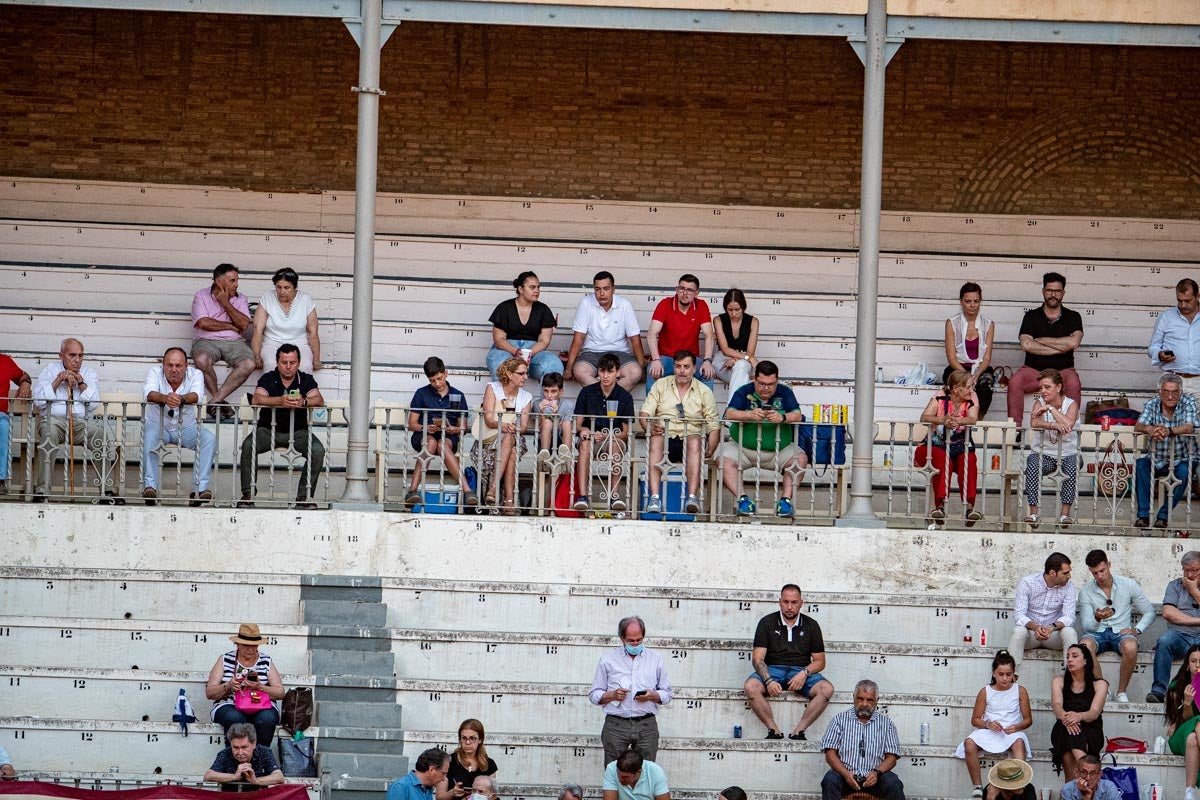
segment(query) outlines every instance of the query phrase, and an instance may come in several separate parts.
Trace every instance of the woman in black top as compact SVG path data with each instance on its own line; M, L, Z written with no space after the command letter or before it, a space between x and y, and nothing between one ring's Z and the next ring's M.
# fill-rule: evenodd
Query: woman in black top
M1052 709L1057 720L1051 731L1051 757L1056 771L1061 767L1068 782L1075 779L1076 760L1085 753L1099 757L1105 742L1102 715L1109 685L1105 680L1094 677L1094 658L1088 648L1076 644L1066 648L1066 666L1063 675L1053 678L1051 689Z
M495 380L498 366L510 357L520 357L528 363L530 378L539 383L544 374L564 371L561 359L549 350L553 333L557 323L555 316L548 306L540 302L540 281L533 271L524 271L512 282L518 296L498 304L489 318L493 326L493 345L486 356L486 367Z
M480 775L494 776L498 769L496 763L487 755L484 743L485 732L482 724L478 719L468 718L459 725L459 746L451 755L450 765L445 778L436 788L436 800L456 800L471 793L471 788L475 778Z
M750 382L754 366L757 362L755 356L759 323L758 319L745 313L747 305L744 293L738 289L729 289L723 299L724 313L717 316L714 328L717 343L721 356L716 359L718 377L728 385L731 391Z

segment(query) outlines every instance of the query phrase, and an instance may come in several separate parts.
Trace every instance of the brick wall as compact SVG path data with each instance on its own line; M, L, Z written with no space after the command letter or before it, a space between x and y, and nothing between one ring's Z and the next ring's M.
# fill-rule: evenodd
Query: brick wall
M399 27L383 51L379 189L387 191L577 197L828 207L856 207L860 158L861 66L844 40L410 24ZM7 7L0 13L0 174L233 185L264 189L353 188L357 49L341 23L314 20ZM1200 54L1197 50L918 42L904 44L888 70L884 206L893 209L1049 214L1196 217L1200 206Z

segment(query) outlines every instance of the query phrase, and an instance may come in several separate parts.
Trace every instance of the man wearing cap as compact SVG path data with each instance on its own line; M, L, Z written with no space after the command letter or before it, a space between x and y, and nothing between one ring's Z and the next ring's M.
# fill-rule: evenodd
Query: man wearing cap
M257 742L273 743L275 728L279 721L279 713L273 704L257 711L242 711L235 706L235 693L246 690L265 693L273 703L281 700L285 692L281 677L269 655L258 650L264 639L257 624L241 623L237 634L228 638L236 644L236 649L225 653L217 661L210 672L205 690L206 697L214 703L210 718L228 731L233 724L249 722L255 726Z
M1137 582L1130 578L1113 574L1105 551L1097 549L1088 553L1085 562L1094 579L1080 590L1078 601L1080 619L1083 632L1080 643L1089 648L1094 656L1111 650L1121 654L1116 700L1122 703L1130 702L1126 693L1136 663L1139 638L1157 617L1153 605ZM1095 658L1095 678L1102 678L1099 658ZM1135 609L1140 616L1136 626L1132 621L1132 613Z
M904 785L894 771L900 750L896 726L888 716L877 711L878 687L874 681L864 679L855 684L854 707L834 716L822 737L821 744L829 768L821 782L822 800L840 800L847 793L863 792L890 800L905 800Z
M1038 793L1032 782L1033 769L1027 762L1017 759L1006 759L996 764L988 773L988 784L983 800L1037 800Z
M660 707L669 703L672 698L671 686L661 655L644 647L645 625L641 617L633 616L620 620L617 631L623 646L605 652L598 663L589 695L590 702L603 707L606 715L601 737L606 765L615 760L626 750L635 749L647 760L653 762L657 755L659 735L657 717Z
M1060 800L1123 800L1123 795L1120 789L1112 782L1101 778L1102 771L1100 760L1094 755L1086 754L1076 759L1076 778L1064 784L1060 791Z

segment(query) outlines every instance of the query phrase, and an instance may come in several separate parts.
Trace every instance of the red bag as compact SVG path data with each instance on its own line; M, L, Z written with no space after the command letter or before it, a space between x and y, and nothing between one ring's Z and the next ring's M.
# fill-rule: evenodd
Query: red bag
M1105 750L1106 753L1128 753L1143 754L1147 752L1148 746L1145 741L1135 739L1130 737L1119 736L1108 738Z
M573 509L573 499L572 494L573 486L572 476L568 474L560 474L557 479L554 487L553 500L554 516L565 518L583 518L583 513Z

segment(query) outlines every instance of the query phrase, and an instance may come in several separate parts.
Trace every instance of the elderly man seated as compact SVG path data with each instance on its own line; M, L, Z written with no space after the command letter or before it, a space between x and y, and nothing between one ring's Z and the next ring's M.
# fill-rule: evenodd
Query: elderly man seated
M781 492L775 506L776 515L786 519L795 515L792 499L794 482L807 464L806 454L794 444L794 424L804 420L799 405L790 387L780 384L777 365L765 359L756 365L753 382L735 389L731 395L724 418L735 423L731 428L731 438L720 449L720 466L724 485L737 499L737 515L754 516L757 504L744 492L742 471L751 468L774 470L782 473Z
M61 343L58 361L49 363L40 373L33 389L34 404L41 417L39 425L39 464L34 502L44 502L49 491L53 466L59 449L64 442L85 447L93 467L99 475L101 487L110 487L115 447L114 437L104 420L92 416L101 405L98 375L92 368L84 365L84 347L78 339L66 338ZM67 484L73 483L68 472Z
M160 468L160 449L163 444L179 444L198 453L194 465L190 505L195 506L212 501L212 493L208 488L215 447L215 435L199 425L198 408L204 401L204 378L199 370L188 366L186 353L181 347L171 347L164 353L161 363L150 368L144 383L143 394L147 404L143 418L143 449L144 487L142 496L147 505L157 505Z
M1192 469L1192 460L1195 456L1193 435L1197 422L1197 402L1191 394L1183 394L1183 378L1173 373L1165 373L1158 380L1158 395L1147 402L1135 426L1135 432L1146 434L1150 439L1147 455L1137 458L1135 486L1137 506L1134 527L1145 528L1149 526L1150 497L1154 480L1172 473L1177 482L1172 491L1171 508L1183 499ZM1165 501L1157 512L1154 528L1167 528L1168 507Z
M222 791L255 791L264 787L283 784L284 777L275 757L269 747L257 744L257 736L254 726L248 723L236 723L227 730L228 746L219 752L202 779L206 782L222 783ZM232 783L245 783L249 786L233 787Z

